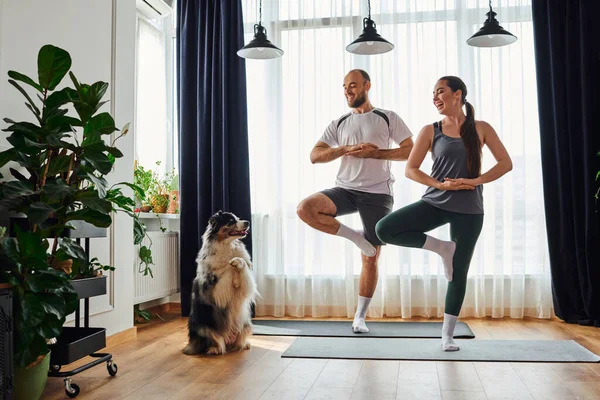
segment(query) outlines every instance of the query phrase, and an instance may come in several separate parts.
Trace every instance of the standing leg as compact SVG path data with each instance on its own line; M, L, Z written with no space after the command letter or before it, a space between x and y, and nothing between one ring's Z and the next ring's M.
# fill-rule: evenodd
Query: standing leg
M373 245L376 250L375 256L369 257L362 253L362 266L359 283L358 299L357 308L352 326L354 333L364 333L369 332L365 320L369 304L376 289L378 278L378 261L383 243L377 236L375 227L378 222L392 211L393 207L393 197L386 194L355 193L355 197L358 210L363 225L363 229L366 240Z
M442 349L445 351L455 351L459 350L459 346L454 342L453 338L454 330L466 292L467 277L470 264L478 238L482 229L483 221L483 215L476 215L452 213L450 225L451 237L456 243L456 251L454 255L453 262L454 266L453 279L449 282L446 296L444 320L442 331Z
M378 277L378 260L381 250L381 245L375 246L376 251L376 255L371 258L361 253L362 261L362 266L359 283L359 291L357 308L352 326L354 333L366 333L370 331L366 325L365 320L368 308L376 288Z

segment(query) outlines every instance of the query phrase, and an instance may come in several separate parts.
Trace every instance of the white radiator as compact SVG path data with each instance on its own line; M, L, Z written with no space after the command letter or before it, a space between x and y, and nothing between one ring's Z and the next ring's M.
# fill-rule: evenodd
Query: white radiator
M153 278L149 274L145 276L140 272L139 246L136 246L136 265L134 269L134 304L136 304L161 298L177 293L179 290L179 253L178 232L147 232L152 241L151 253L154 264L149 265L153 274ZM142 244L148 246L150 243L148 238L144 238Z

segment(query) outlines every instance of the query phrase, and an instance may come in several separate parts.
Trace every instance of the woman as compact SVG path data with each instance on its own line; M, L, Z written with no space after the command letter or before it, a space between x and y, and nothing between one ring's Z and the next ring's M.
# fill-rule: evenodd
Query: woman
M442 350L447 351L456 351L460 349L453 339L454 328L465 296L468 269L483 222L483 211L482 185L496 180L512 169L511 159L494 129L485 121L475 121L473 106L466 101L467 89L463 81L456 76L446 76L439 79L435 86L433 94L433 104L444 118L440 121L422 128L407 162L406 177L429 187L421 200L396 211L379 221L376 227L376 232L380 240L386 243L408 247L421 248L435 252L442 257L446 277L449 282L446 296L444 319L442 331ZM495 166L485 173L481 174L482 145L487 145L497 162ZM449 222L451 241L440 240L424 233ZM433 164L431 176L419 169L428 150L432 152ZM461 108L465 105L466 116Z

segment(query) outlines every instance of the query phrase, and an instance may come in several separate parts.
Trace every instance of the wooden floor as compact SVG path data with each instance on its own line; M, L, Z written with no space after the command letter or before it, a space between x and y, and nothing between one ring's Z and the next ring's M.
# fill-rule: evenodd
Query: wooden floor
M116 377L110 378L104 365L97 366L74 377L72 381L80 386L82 392L77 399L141 399L145 400L174 399L455 399L465 400L476 399L600 399L600 364L481 363L477 362L428 362L286 359L279 357L295 338L254 336L251 341L253 346L249 351L214 357L189 357L180 353L186 342L186 320L171 312L161 316L166 320L139 326L137 338L108 349L113 355L119 369ZM600 355L600 329L567 324L557 320L465 319L476 335L476 340L489 339L572 339ZM66 399L62 378L49 378L42 399Z

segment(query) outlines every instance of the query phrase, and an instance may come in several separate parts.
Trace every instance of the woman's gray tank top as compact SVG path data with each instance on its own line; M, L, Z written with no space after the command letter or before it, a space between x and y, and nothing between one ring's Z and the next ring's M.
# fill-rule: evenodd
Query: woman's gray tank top
M432 146L432 154L433 164L431 176L442 183L446 177L455 179L468 177L467 151L461 138L456 138L450 137L442 133L441 124L436 122L434 124L434 134ZM467 214L483 214L483 186L479 185L473 190L467 190L451 191L441 190L431 187L428 188L422 198L426 202L438 208L448 211Z

